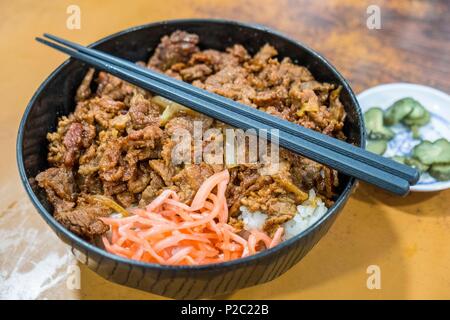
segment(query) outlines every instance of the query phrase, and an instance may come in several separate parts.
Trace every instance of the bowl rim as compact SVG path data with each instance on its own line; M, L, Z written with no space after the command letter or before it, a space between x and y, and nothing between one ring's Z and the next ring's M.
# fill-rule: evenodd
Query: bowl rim
M22 183L31 201L45 221L56 231L71 241L72 245L80 247L87 252L92 251L103 258L111 259L115 262L130 265L137 267L170 271L196 271L216 269L224 269L238 265L244 265L282 251L282 249L291 245L310 234L323 223L337 213L339 208L347 201L356 184L356 179L350 177L345 187L335 202L321 218L300 233L274 247L246 257L223 262L200 265L167 265L137 261L120 257L94 245L71 232L59 223L53 216L42 204L33 190L28 180L23 161L22 147L23 143L23 136L25 124L32 107L46 85L66 66L74 59L69 58L56 68L43 82L37 89L30 100L23 114L19 127L16 143L16 159ZM362 112L355 94L346 80L322 55L299 41L292 39L280 32L263 25L254 23L248 23L224 19L175 19L155 22L134 26L109 35L92 43L87 47L94 47L117 37L140 30L165 25L176 25L184 23L196 23L232 25L273 35L302 48L331 70L348 92L359 119L360 146L365 147L365 135Z

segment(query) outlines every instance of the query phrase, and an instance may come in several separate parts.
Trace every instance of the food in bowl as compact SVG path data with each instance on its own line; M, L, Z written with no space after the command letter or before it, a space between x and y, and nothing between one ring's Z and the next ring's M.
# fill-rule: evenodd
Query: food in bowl
M432 142L422 138L419 129L429 123L431 118L429 111L418 101L410 97L406 97L396 101L385 111L377 107L373 107L367 110L364 114L366 129L369 138L367 149L375 153L389 157L401 163L414 167L420 172L422 177L426 175L438 181L445 181L450 180L450 142L444 138L440 138ZM410 136L412 143L405 143L405 134ZM390 144L390 150L388 150L388 144Z
M334 170L286 150L280 150L280 169L275 175L264 174L263 165L247 163L231 166L202 162L191 164L175 164L172 158L174 144L172 133L179 128L192 132L194 121L201 121L203 130L210 128L224 129L224 124L145 91L104 72L97 73L92 69L87 73L76 93L77 105L74 112L59 119L56 131L48 134L49 145L48 160L50 168L36 175L36 182L46 191L48 199L53 205L55 218L68 229L91 242L102 236L106 250L131 259L164 264L202 264L236 259L268 248L304 230L323 215L336 197L339 184L338 173ZM177 31L162 39L149 61L141 64L199 87L235 100L304 126L344 140L343 128L346 114L339 98L341 88L331 84L317 82L307 68L295 64L288 58L279 61L274 47L266 44L252 57L242 45L235 44L223 52L210 49L200 50L198 36L182 31Z

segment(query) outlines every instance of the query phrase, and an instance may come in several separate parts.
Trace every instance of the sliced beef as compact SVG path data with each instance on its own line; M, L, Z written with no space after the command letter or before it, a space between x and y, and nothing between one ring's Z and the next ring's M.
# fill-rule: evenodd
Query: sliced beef
M172 181L176 188L179 197L181 201L188 203L192 200L202 183L209 177L221 169L204 163L198 165L194 164L187 165L178 173L172 177Z
M229 169L230 175L230 181L227 187L226 193L228 206L230 207L230 214L233 215L238 214L240 205L240 199L242 198L252 185L262 185L266 182L264 178L258 173L257 169L241 165L233 168Z
M184 81L191 82L195 80L200 80L204 81L213 71L208 65L204 64L198 64L191 67L186 68L181 70L180 73L181 76Z
M276 182L274 182L265 185L257 190L248 192L240 199L240 204L246 206L251 212L258 211L267 213L270 216L263 227L270 235L276 230L278 225L287 221L293 217L297 213L295 197Z
M149 176L149 183L145 189L142 193L141 198L139 204L139 206L143 207L149 204L153 199L157 197L165 186L164 182L160 176L156 173L154 171L150 171Z
M152 125L159 125L159 107L146 98L141 94L135 94L131 99L130 103L130 107L128 113L130 117L132 126L135 129L141 129L147 126Z
M74 122L69 126L68 130L64 136L63 143L66 149L64 157L64 164L68 167L73 167L77 160L80 155L81 150L89 147L92 143L96 135L96 130L94 126L86 123Z
M199 49L197 45L199 41L199 37L197 35L177 30L169 36L164 36L156 49L154 54L148 62L148 66L162 70L166 70L175 64L188 62L192 54L199 51Z
M288 161L292 164L290 170L293 182L305 191L313 188L330 200L334 197L336 188L339 187L338 172L323 165L306 158L283 149L282 148L280 156Z
M90 196L82 195L78 199L76 208L69 210L59 211L55 213L55 219L65 226L67 229L88 240L92 240L97 236L104 234L110 228L97 218L108 216L111 212L111 210L98 202Z
M137 169L127 184L129 192L134 194L138 194L143 192L146 188L152 178L150 168L142 163Z
M98 85L96 94L100 97L108 97L114 100L120 101L124 101L128 97L132 95L135 89L136 88L132 85L112 75L102 71L100 71L97 80Z
M278 53L276 49L270 45L269 44L265 44L256 54L251 60L248 66L252 71L259 71L264 68L270 58L275 57Z
M171 166L166 165L164 161L162 160L156 159L158 160L150 160L149 163L150 167L155 173L159 175L159 176L164 182L166 186L170 186L173 184L172 179L172 178L175 173L175 168Z
M217 51L217 50L208 49L193 54L190 60L188 65L193 66L193 65L204 64L211 68L215 72L217 72L228 66L233 67L240 65L240 59L243 58L235 54ZM235 49L234 51L239 51Z
M256 95L256 91L247 78L248 73L242 66L225 66L224 68L207 78L204 84L196 83L196 85L204 89L237 101L246 104L253 106L252 100Z
M57 212L71 209L75 206L76 196L76 192L77 192L73 174L71 170L63 167L60 168L52 167L40 173L36 176L36 180L39 186L45 190L50 203L54 206L55 212Z
M91 89L91 85L95 71L95 69L91 68L90 68L86 74L77 90L75 99L77 102L82 101L87 99L91 96L92 92Z
M82 237L89 240L93 240L97 236L101 235L108 231L109 227L105 225L102 221L98 219L98 211L96 207L78 207L73 210L57 212L55 215L55 219L63 225L69 230Z

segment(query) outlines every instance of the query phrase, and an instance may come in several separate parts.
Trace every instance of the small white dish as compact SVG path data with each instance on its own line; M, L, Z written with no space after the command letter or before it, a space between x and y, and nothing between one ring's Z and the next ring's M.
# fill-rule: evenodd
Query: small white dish
M376 86L364 91L356 96L363 112L367 111L370 107L379 107L384 110L390 106L396 101L402 98L411 97L420 102L431 114L431 120L429 124L420 128L420 135L423 140L427 140L434 141L440 138L444 138L450 141L450 96L443 92L426 86L406 83L394 83ZM389 157L395 155L407 155L411 150L419 141L413 138L411 132L399 125L391 128L398 134L388 144L388 149L383 155ZM411 191L426 192L438 191L450 188L450 181L437 181L426 173L421 175L419 182L415 185L411 186Z

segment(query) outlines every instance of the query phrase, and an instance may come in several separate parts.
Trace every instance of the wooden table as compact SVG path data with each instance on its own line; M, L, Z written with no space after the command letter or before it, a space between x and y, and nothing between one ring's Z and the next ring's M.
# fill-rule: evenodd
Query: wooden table
M226 18L265 24L307 44L325 55L350 82L356 92L381 83L394 82L413 82L432 86L450 93L450 6L448 1L382 1L334 0L322 1L254 0L242 2L235 0L209 1L147 1L23 1L0 2L0 57L2 62L0 82L0 96L2 100L0 111L0 144L4 150L0 159L0 298L153 299L160 297L115 285L101 278L83 266L79 268L64 244L57 239L32 207L23 190L15 165L15 138L22 112L34 92L47 75L64 60L64 56L32 41L34 37L44 32L51 32L85 44L128 27L158 20L195 17ZM437 193L416 193L404 198L394 197L367 185L361 185L348 203L332 229L300 263L275 281L231 294L226 298L275 298L279 299L346 298L450 298L450 190ZM81 8L81 30L66 29L67 7L74 2ZM381 8L381 29L370 30L366 27L367 7L373 3ZM381 290L369 290L366 285L370 265L379 265L381 272ZM80 272L81 289L73 277Z

